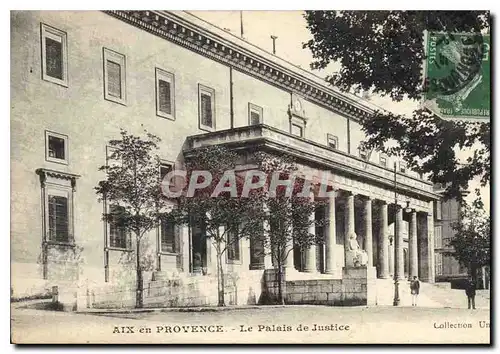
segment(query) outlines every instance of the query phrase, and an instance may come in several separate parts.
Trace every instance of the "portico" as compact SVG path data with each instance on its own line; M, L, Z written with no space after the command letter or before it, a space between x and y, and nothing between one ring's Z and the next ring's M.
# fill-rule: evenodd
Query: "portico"
M189 147L185 152L189 157L189 150L202 146L223 143L241 151L244 156L244 150L257 148L269 151L286 151L297 158L302 174L315 181L323 180L333 189L329 194L322 212L326 223L323 227L310 230L311 233L321 232L324 242L303 251L295 250L294 257L288 257L286 267L289 274L291 269L299 273L305 273L310 277L321 274L329 275L334 278L342 278L342 269L346 263L346 254L349 249L349 235L354 234L360 249L367 253L367 267L376 267L378 278L388 278L394 276L399 280L405 277L405 252L409 255L407 276L417 275L423 281L433 282L433 214L432 201L438 197L432 192L431 184L400 174L396 175L398 186L398 205L394 204L394 171L343 153L326 148L264 125L258 125L188 137ZM268 269L273 267L272 263L251 254L250 269ZM257 247L250 242L250 252ZM393 269L397 269L397 274L393 274ZM398 227L394 228L396 218ZM315 218L314 212L310 217Z

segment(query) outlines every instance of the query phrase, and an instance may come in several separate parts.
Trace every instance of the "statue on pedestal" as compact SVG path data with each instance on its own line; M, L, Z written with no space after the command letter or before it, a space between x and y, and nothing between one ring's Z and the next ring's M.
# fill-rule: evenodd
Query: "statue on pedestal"
M366 266L368 262L368 257L367 252L361 249L357 240L357 237L355 233L350 233L348 236L348 245L346 255L346 259L345 263L347 267L355 267Z

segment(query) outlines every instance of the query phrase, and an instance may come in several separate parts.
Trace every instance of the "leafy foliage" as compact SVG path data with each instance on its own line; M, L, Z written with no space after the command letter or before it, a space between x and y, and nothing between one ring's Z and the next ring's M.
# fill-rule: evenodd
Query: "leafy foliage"
M369 90L382 96L388 96L396 102L406 98L419 100L425 88L421 76L424 57L423 30L455 32L477 32L489 30L489 11L306 11L305 18L313 38L302 46L311 50L314 60L310 67L314 69L325 69L332 61L341 63L340 71L327 76L327 81L345 91ZM416 110L411 117L380 111L361 122L368 138L367 145L385 151L388 142L395 140L401 143L398 150L405 161L419 172L428 174L433 183L449 182L445 197L463 198L459 190L466 188L470 179L479 178L484 186L490 181L490 125L485 123L444 122L426 110ZM471 148L480 146L468 160L466 165L460 164L456 154L456 148Z
M178 224L187 224L191 221L201 224L205 232L216 252L218 281L218 306L225 306L224 293L224 287L223 256L227 250L242 239L247 239L262 232L264 214L263 209L262 195L260 191L251 191L247 197L242 197L243 182L243 175L234 173L235 178L234 183L225 179L225 172L235 171L240 161L238 154L223 147L215 146L198 150L186 160L186 180L191 182L186 185L185 193L178 198L178 207L168 215ZM208 171L212 177L211 181L206 187L195 190L194 194L190 197L188 193L190 184L194 182L203 183L205 177L195 175L196 171ZM218 196L212 195L220 183L227 188L234 187L235 194L228 191L222 191Z
M121 208L111 208L103 214L103 220L125 230L127 234L135 234L136 246L135 252L137 281L137 292L136 307L142 307L142 273L147 262L141 261L144 254L141 249L141 241L144 235L158 226L161 216L170 208L170 203L162 194L159 171L160 165L160 158L154 153L158 148L159 138L146 132L146 139L128 133L121 129L121 140L110 140L109 145L114 148L107 164L98 169L106 173L106 178L100 181L95 188L99 200Z
M290 193L286 194L286 186L277 186L275 195L271 194L269 190L270 179L265 193L266 221L263 233L254 236L256 241L261 243L264 254L270 255L278 271L279 300L284 304L284 294L281 286L283 274L282 269L288 258L293 256L294 247L304 252L311 246L323 242L322 236L310 232L311 228L322 224L324 220L316 220L310 217L323 202L315 200L308 195L304 197L303 192L305 180L297 178ZM281 156L271 155L264 152L258 152L255 157L259 170L265 172L269 179L275 173L279 174L282 180L288 179L297 172L297 167L291 157L285 155Z
M330 83L344 90L356 89L371 90L375 93L389 96L398 102L406 96L412 99L419 99L423 89L421 75L424 56L423 36L424 30L454 32L477 32L489 27L489 12L481 11L306 11L305 18L313 38L304 44L304 48L309 48L313 54L314 62L310 65L314 69L325 69L330 62L340 62L341 66L340 72L326 77Z
M491 217L485 212L483 203L478 190L476 190L476 199L470 204L465 204L461 211L461 221L452 225L456 232L455 236L448 245L453 247L455 251L449 254L456 258L460 264L468 268L471 275L475 278L477 269L483 266L490 265L491 259Z

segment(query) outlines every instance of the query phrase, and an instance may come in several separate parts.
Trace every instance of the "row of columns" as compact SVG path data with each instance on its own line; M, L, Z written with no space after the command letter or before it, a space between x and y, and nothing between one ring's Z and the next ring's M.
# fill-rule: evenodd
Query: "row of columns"
M394 270L389 269L390 263L388 228L388 203L380 200L379 217L380 222L379 226L378 265L380 278L389 278L391 273L398 279L404 278L403 220L403 208L397 204L396 215L396 223L394 239L393 258ZM335 193L331 193L326 209L326 216L328 220L325 226L325 273L332 275L335 271L334 249L336 242ZM409 277L418 276L417 212L413 208L410 212L409 227ZM374 267L373 260L372 200L368 197L363 198L365 241L365 248L368 258L367 267ZM355 232L355 214L354 193L348 192L346 196L345 240L344 247L348 250L349 235ZM304 272L316 272L316 246L312 245L305 253L305 263ZM432 231L433 225L432 214L429 214L427 222L427 229ZM288 257L286 266L293 269L293 257ZM432 264L432 252L428 252L428 262ZM315 233L314 227L312 223L310 233ZM428 243L433 241L429 236ZM433 272L432 266L428 271ZM310 218L315 218L313 213ZM432 248L432 243L428 249Z

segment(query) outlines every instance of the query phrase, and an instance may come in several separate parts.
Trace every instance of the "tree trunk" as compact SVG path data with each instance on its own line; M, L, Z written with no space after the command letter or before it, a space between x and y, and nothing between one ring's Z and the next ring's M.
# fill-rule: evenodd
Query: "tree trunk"
M283 278L283 269L282 262L278 261L278 296L279 302L283 305L285 305L285 297L284 297L282 284Z
M224 290L224 276L222 266L222 254L219 253L219 250L217 250L217 264L218 284L218 306L220 307L224 307L225 305Z
M137 234L136 249L136 308L142 308L143 306L143 287L142 270L140 264L140 239L138 235Z

